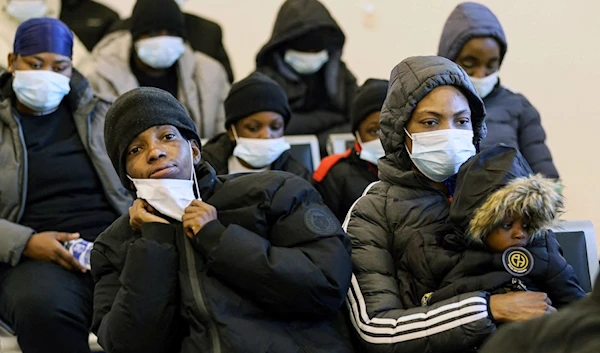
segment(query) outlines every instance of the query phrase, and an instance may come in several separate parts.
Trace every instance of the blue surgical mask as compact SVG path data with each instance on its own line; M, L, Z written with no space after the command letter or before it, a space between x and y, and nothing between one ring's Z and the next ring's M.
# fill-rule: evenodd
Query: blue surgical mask
M70 91L70 78L64 75L45 70L15 70L12 87L19 101L29 108L37 112L46 112L56 108Z
M290 49L285 52L284 57L284 61L294 69L297 73L302 74L313 74L317 72L322 68L324 64L328 62L329 59L328 50L323 50L317 53L303 52Z
M185 50L184 42L181 37L169 36L159 36L150 38L138 40L135 44L136 53L140 60L149 66L156 69L163 69L171 67L183 54Z
M410 134L405 128L405 133L412 141L412 151L409 155L415 166L429 179L436 182L442 182L458 172L460 166L470 158L475 155L475 148L473 142L473 130L448 129Z

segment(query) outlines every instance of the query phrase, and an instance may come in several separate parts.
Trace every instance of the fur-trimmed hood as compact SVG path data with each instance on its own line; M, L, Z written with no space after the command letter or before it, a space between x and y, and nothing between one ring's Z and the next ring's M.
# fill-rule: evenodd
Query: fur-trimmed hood
M545 236L547 230L557 219L563 211L563 197L560 190L560 183L542 176L534 174L522 155L514 148L500 145L484 151L467 161L461 168L457 176L457 185L450 213L450 218L458 230L470 240L479 243L497 226L501 224L506 214L526 214L530 217L529 230L532 239Z

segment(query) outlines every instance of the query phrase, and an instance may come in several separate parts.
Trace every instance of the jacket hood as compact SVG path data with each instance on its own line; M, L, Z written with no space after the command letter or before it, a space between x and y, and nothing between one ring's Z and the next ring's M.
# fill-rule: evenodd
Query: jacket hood
M339 26L322 3L316 0L287 0L283 4L278 13L270 40L263 47L257 55L256 61L257 67L263 66L273 59L273 55L281 45L289 41L297 38L313 30L323 28L332 29L339 34L341 41L341 45L338 50L340 53L330 53L330 57L340 57L343 44L345 40L345 36Z
M388 92L381 111L380 124L380 137L386 154L384 161L395 168L404 171L412 170L412 164L405 147L405 136L404 127L411 117L413 111L420 100L438 86L449 85L459 88L468 100L472 114L471 118L474 132L474 143L477 147L486 134L486 129L484 121L485 109L483 102L479 97L465 71L456 64L445 58L434 56L407 57L392 70L390 78ZM381 175L382 168L378 167Z
M483 5L471 2L466 2L458 5L451 13L444 26L438 49L438 55L449 59L455 61L463 47L470 39L477 37L491 37L497 40L500 45L501 54L499 58L503 59L507 50L507 43L505 34L501 25L496 16L492 13L490 9Z
M461 167L457 176L457 184L450 212L450 218L460 233L465 235L469 241L481 243L488 234L496 227L502 224L504 217L508 214L526 215L530 218L529 231L533 239L545 236L546 231L557 219L563 211L563 197L561 193L561 186L559 182L544 177L540 174L534 175L526 161L519 151L511 147L500 145L479 153L468 161Z

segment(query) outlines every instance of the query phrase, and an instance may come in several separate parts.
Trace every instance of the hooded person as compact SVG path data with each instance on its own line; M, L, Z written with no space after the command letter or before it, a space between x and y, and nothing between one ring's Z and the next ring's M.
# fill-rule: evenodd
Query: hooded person
M466 71L478 93L483 100L487 110L486 121L488 133L480 148L485 149L500 143L519 149L533 170L550 178L558 179L559 175L552 159L551 153L545 143L546 134L541 124L540 114L522 94L518 94L503 86L498 78L500 67L507 51L507 40L502 27L496 16L485 6L477 3L465 2L457 6L446 21L439 44L438 55L445 57L457 63Z
M306 167L289 153L290 146L283 138L285 126L289 120L291 114L285 93L277 83L264 74L256 72L246 78L234 84L225 102L226 126L227 132L216 136L203 146L203 159L213 167L218 175L258 172L269 170L279 170L289 172L307 180L311 180L310 173Z
M22 352L89 352L88 338L91 321L93 281L81 263L65 248L65 244L91 242L120 215L126 212L132 201L130 195L121 184L108 158L103 141L104 116L110 104L95 96L87 81L72 65L74 35L65 24L54 18L35 18L23 22L18 28L7 71L0 76L0 212L0 319L14 329Z
M207 19L188 13L184 13L184 18L187 36L187 41L193 50L201 52L218 61L224 68L227 71L229 82L232 83L234 79L233 73L228 55L223 44L222 36L222 30L220 25ZM107 33L123 30L129 30L131 25L131 17L123 20L117 21L110 28ZM174 0L182 8L188 0Z
M388 80L368 79L359 89L353 103L351 111L352 130L356 138L354 146L343 153L326 157L321 162L318 169L313 175L315 187L322 195L325 203L330 207L339 220L343 221L352 204L360 197L367 186L378 179L377 160L385 155L379 136L380 122L380 112L387 93Z
M183 104L195 123L202 138L210 138L223 131L224 121L223 102L230 88L225 70L217 61L200 52L194 51L185 41L186 37L184 17L177 3L172 0L138 0L132 13L130 30L113 32L105 37L93 50L93 59L82 68L98 95L107 99L113 100L132 89L144 86L159 88L169 92Z
M585 293L580 286L572 268L563 257L561 249L552 231L548 230L563 212L563 198L560 184L539 174L535 175L521 154L512 147L498 145L482 152L462 165L457 176L457 184L449 216L454 228L453 232L439 237L437 241L424 243L419 239L408 246L410 253L405 260L416 272L413 285L422 304L430 305L460 294L482 290L492 293L505 293L511 291L540 291L546 293L553 306L559 309L584 297Z
M595 281L592 293L588 297L561 310L557 313L552 315L521 323L504 326L486 342L479 352L484 353L501 353L509 351L516 353L569 353L573 352L584 353L592 353L600 351L600 337L598 333L600 329L600 276Z
M454 63L442 57L412 57L404 60L392 70L388 92L381 111L380 124L380 138L386 154L378 161L379 181L370 185L349 211L343 225L352 241L353 276L347 302L352 322L366 352L448 352L467 351L480 345L487 336L495 330L496 322L513 321L543 315L548 306L544 293L522 292L492 295L484 291L474 291L454 296L432 305L422 305L419 294L413 284L421 272L405 259L411 256L410 244L428 244L436 234L449 234L452 230L448 218L458 170L462 164L475 154L486 130L484 120L485 108L464 70Z
M303 134L316 134L319 139L322 157L326 155L326 143L329 133L338 132L348 132L349 126L350 109L357 88L356 79L341 60L342 51L345 39L343 32L325 7L318 0L286 0L279 11L270 40L265 44L256 57L257 70L264 73L279 83L286 92L292 112L292 117L286 129L286 134L292 135Z
M81 12L76 16L72 16L73 8L73 0L69 1L65 4L60 0L0 0L0 68L7 68L8 64L7 60L8 54L12 52L15 37L14 36L20 23L32 18L43 17L59 18L69 26L75 33L73 41L73 64L77 67L89 58L91 47L87 46L88 39L89 35L84 32L91 32L91 28L88 25L85 29L79 24L83 22L87 23L89 19L93 22L102 25L107 21L111 21L119 17L113 11L102 5L89 1L92 5L85 4L85 8L92 8L95 12L91 19L88 12ZM100 16L98 20L95 16Z
M107 114L105 133L107 150L124 186L136 193L137 198L129 214L118 219L96 240L92 254L92 274L95 280L94 317L92 328L106 352L196 352L200 351L239 352L351 352L337 318L345 300L351 273L350 244L339 223L308 182L289 173L275 171L218 177L210 166L202 160L199 136L184 107L167 92L154 88L143 87L126 93L115 102Z

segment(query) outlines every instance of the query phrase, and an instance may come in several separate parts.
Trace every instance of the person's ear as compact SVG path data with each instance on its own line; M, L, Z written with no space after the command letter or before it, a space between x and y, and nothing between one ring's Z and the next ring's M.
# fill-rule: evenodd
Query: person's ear
M192 155L193 159L193 163L194 165L198 165L201 161L201 151L199 143L195 140L191 140Z
M11 74L13 74L15 70L16 61L17 55L13 53L9 53L8 56L8 63L7 72Z
M227 128L227 133L229 138L231 142L235 142L235 135L234 137L232 126L234 125L229 125Z

